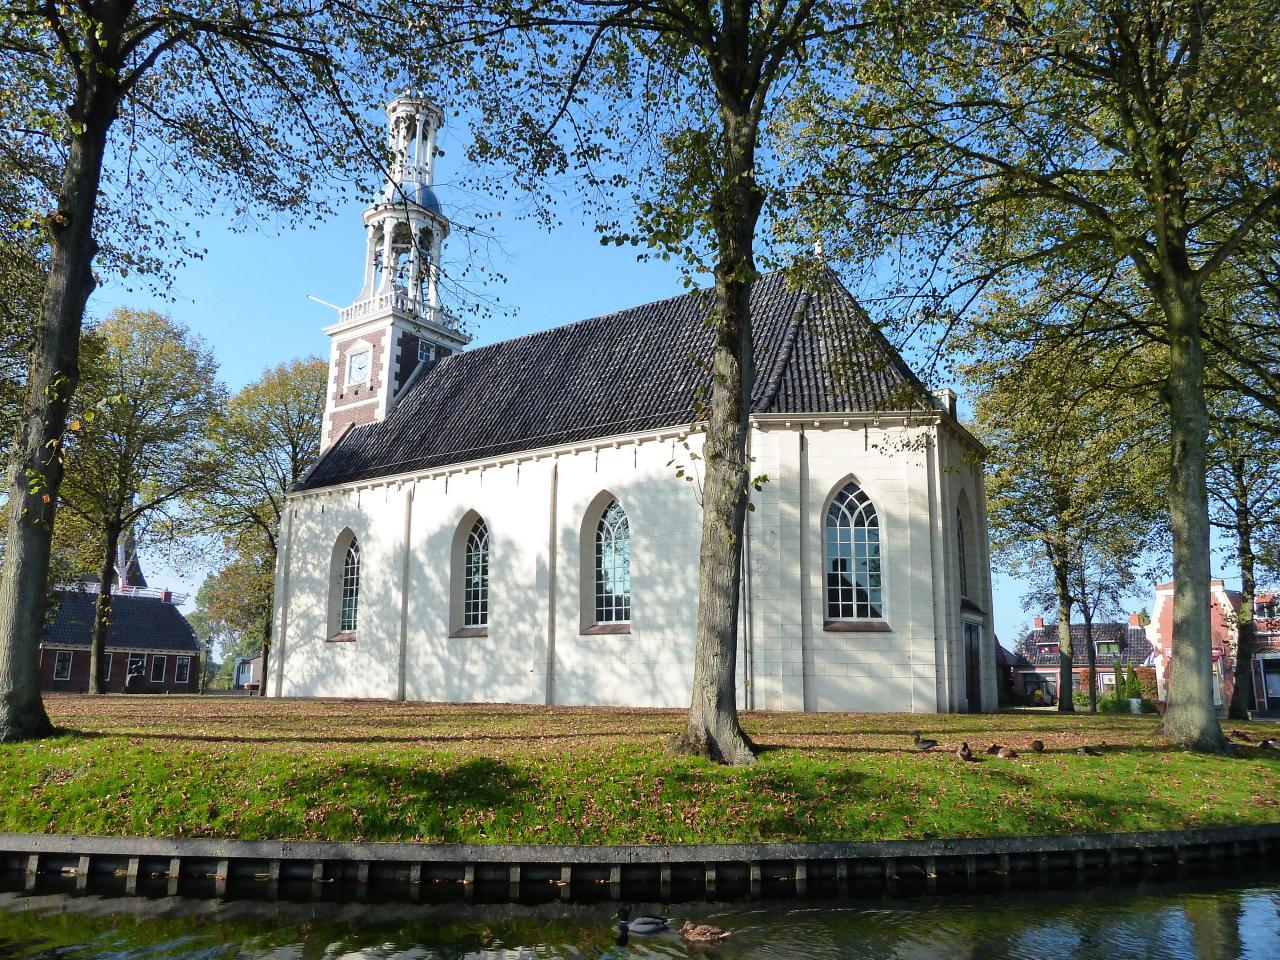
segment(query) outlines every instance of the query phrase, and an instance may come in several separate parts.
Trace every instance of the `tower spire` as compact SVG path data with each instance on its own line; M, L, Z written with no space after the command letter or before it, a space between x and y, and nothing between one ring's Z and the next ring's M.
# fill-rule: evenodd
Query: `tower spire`
M325 329L331 340L330 392L327 400L323 447L333 442L347 427L383 418L391 411L416 367L462 349L470 340L440 302L440 262L450 225L432 188L437 137L444 120L442 110L424 97L404 94L387 104L389 161L384 189L364 213L365 251L362 288L356 302L339 312L339 322Z

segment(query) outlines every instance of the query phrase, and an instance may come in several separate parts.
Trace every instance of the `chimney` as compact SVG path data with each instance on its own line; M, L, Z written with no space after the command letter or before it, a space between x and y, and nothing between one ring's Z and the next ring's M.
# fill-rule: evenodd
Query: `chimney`
M949 414L954 419L957 415L957 408L958 394L953 390L949 388L944 388L933 391L933 395L940 408Z
M1141 627L1141 614L1137 613L1129 613L1129 627Z
M1035 629L1039 630L1043 629L1045 625L1044 618L1041 616L1036 616L1034 619L1034 625Z
M171 590L166 589L162 593L162 601L167 603L171 603L173 599L173 595Z

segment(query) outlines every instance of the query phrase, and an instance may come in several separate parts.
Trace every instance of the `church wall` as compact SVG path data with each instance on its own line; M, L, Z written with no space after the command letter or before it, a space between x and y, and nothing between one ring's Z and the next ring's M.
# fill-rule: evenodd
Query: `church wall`
M673 458L687 467L694 465L677 439L665 439L626 444L562 456L558 460L555 674L553 696L557 704L631 704L645 706L687 706L691 692L697 605L697 560L700 535L700 512L693 483L677 476ZM629 634L584 634L594 600L589 578L582 573L593 568L595 525L611 493L628 513L632 542L632 618ZM700 437L690 437L691 450L700 450Z
M750 657L753 662L755 706L767 709L936 711L937 705L930 564L929 493L922 453L899 449L908 438L903 429L846 427L840 422L788 427L768 423L753 433L754 473L767 472L771 482L752 497L758 508L751 516ZM886 632L840 632L826 629L823 564L823 524L831 495L851 478L872 498L881 522Z
M393 485L369 489L332 491L322 497L294 499L287 576L288 613L283 646L283 694L287 696L396 697L398 688L399 589L387 572L397 569L402 542L403 498ZM335 541L348 528L355 534L360 550L361 577L356 641L330 642L329 603ZM272 665L273 680L279 668L279 662Z
M399 691L401 602L405 602L404 695L411 699L680 707L688 704L694 660L700 515L697 485L674 475L679 466L700 478L702 462L691 459L677 438L621 439L596 450L556 451L531 459L351 490L337 489L292 498L287 625L283 623L284 695L397 697ZM832 420L787 427L764 418L751 433L752 474L766 474L770 481L752 495L739 660L739 705L759 709L930 712L966 708L952 522L960 497L981 505L980 472L933 426L884 428ZM822 527L830 496L850 477L871 497L881 521L886 632L837 632L825 628ZM589 579L596 521L611 495L627 510L632 536L632 621L628 633L591 633ZM490 615L486 636L456 635L454 541L476 516L484 517L490 536ZM348 526L359 539L362 554L360 624L354 644L326 641L330 557L336 537ZM975 509L972 578L980 577L985 609L990 610L990 582L982 514ZM994 652L988 620L984 636L984 707L995 706ZM412 494L407 600L403 593L405 508Z
M547 505L549 498L549 461L499 465L416 482L414 492L406 662L406 697L425 700L544 703L545 678ZM484 518L490 539L488 635L474 636L461 631L460 598L452 591L460 584L454 552L455 537L463 526L469 529L477 516Z
M958 711L995 710L998 704L998 678L996 666L992 590L982 468L973 458L973 449L950 430L940 433L939 454L943 478L941 504L943 548L946 559L944 579L938 589L944 594L948 644L947 675L950 692L947 709ZM964 643L964 624L966 620L978 624L981 630L980 683L980 702L970 703L968 697ZM968 606L962 603L959 579L959 537L957 531L958 514L964 517L968 598Z

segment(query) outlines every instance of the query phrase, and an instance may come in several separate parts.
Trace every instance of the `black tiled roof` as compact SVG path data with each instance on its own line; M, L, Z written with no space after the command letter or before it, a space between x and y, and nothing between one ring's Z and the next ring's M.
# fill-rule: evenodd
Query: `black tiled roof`
M198 652L200 648L191 626L176 605L158 598L123 595L113 595L110 621L105 644L110 649L141 649L165 651ZM52 621L45 625L41 642L47 646L89 647L96 594L72 590L59 591L57 611Z
M1120 654L1098 653L1095 662L1100 666L1143 664L1153 652L1143 627L1135 627L1125 623L1096 623L1091 626L1094 643L1114 642L1119 644ZM1040 644L1058 644L1057 623L1030 630L1018 645L1016 654L1024 660L1023 666L1058 666L1059 653L1041 653ZM1088 663L1085 624L1072 623L1070 627L1072 640L1073 666L1086 667Z
M390 416L383 421L350 429L326 454L300 486L300 490L397 474L514 452L693 422L699 391L709 392L713 339L709 320L714 293L703 290L446 357L410 385ZM783 273L766 274L752 285L751 306L756 365L751 411L823 413L935 409L928 392L832 272L827 271L811 290L788 289Z

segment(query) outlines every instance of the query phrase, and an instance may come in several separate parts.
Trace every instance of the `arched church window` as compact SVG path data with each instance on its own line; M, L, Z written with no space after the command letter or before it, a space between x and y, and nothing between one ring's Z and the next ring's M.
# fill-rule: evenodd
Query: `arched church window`
M358 542L353 536L344 554L341 582L339 625L339 632L353 632L357 629L359 594L360 566L360 551Z
M968 585L967 560L964 523L962 512L958 509L956 513L956 535L958 555L958 574L960 595L963 600L969 597Z
M613 499L605 508L597 525L594 556L595 562L595 619L597 623L622 623L630 621L631 605L630 563L631 557L631 543L628 517L618 501Z
M883 617L883 601L881 571L880 532L877 513L871 501L856 483L849 482L836 492L826 513L824 535L824 560L826 584L826 620L878 619Z
M469 531L466 542L464 568L463 625L468 628L487 626L489 601L489 533L483 518L477 518Z

